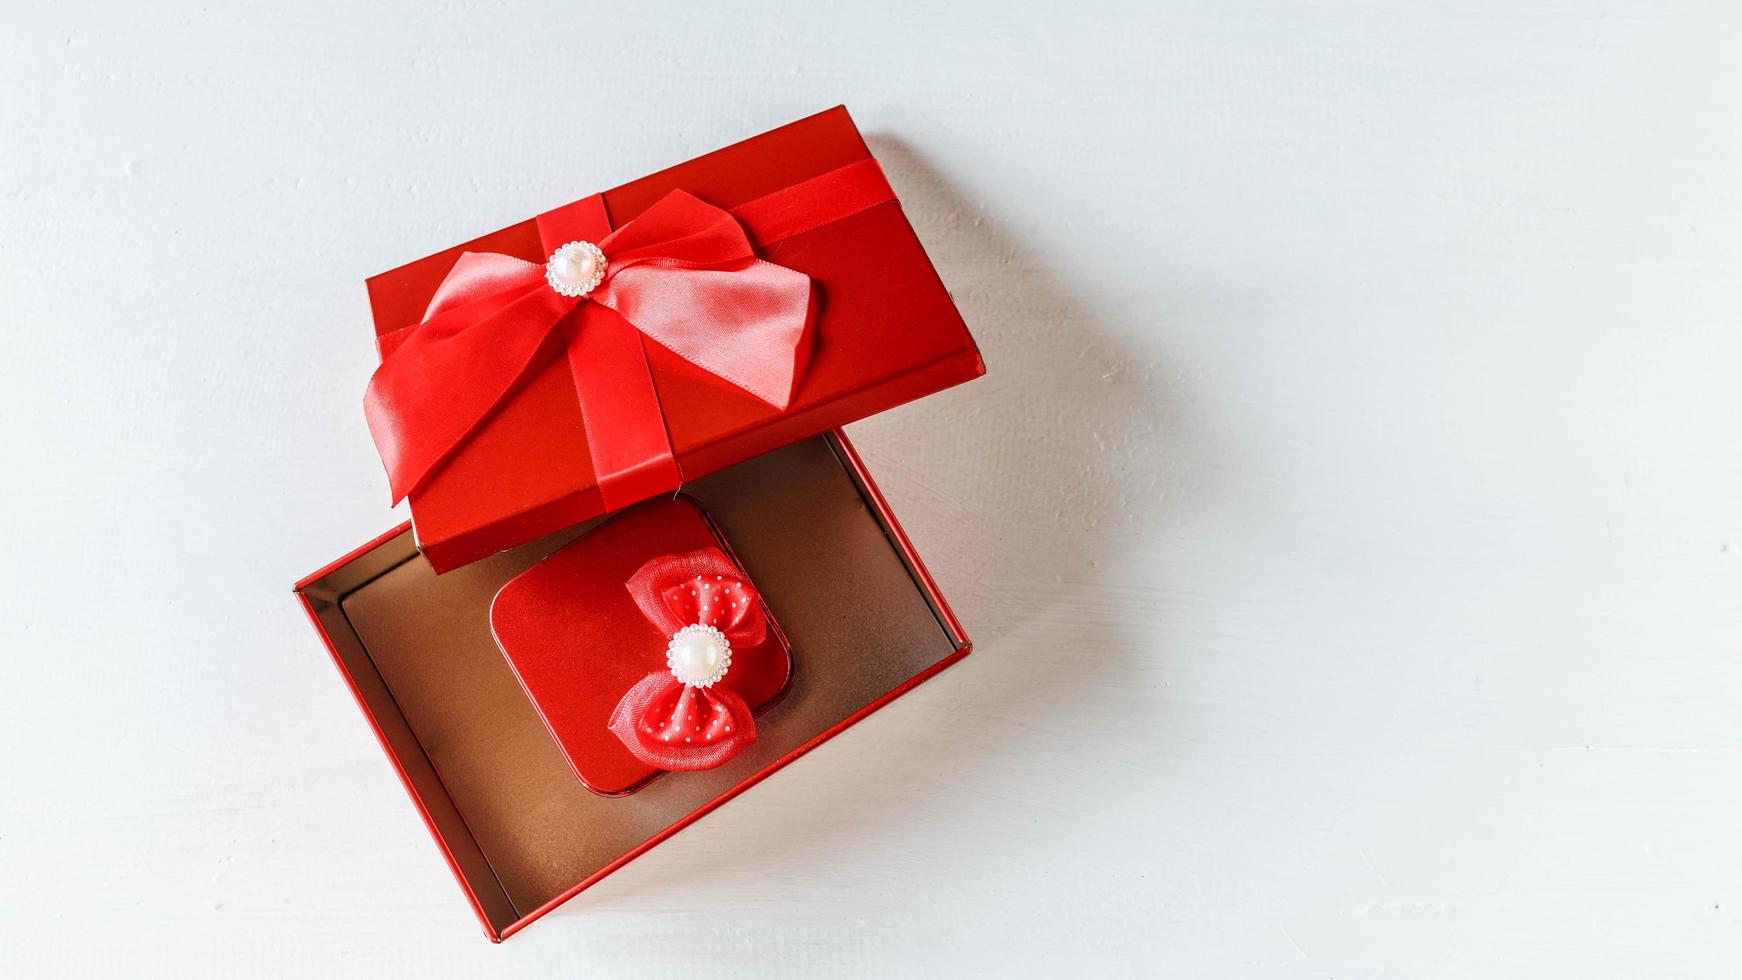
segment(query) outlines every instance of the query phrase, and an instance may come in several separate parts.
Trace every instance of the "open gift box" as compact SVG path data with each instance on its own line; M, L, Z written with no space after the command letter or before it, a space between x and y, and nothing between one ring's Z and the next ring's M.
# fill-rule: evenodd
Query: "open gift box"
M970 644L839 426L984 373L977 350L845 110L837 108L553 212L369 280L380 350L387 362L448 329L442 317L490 306L495 300L447 296L467 253L492 251L510 273L557 250L542 274L557 292L561 239L591 226L606 254L621 260L632 234L612 236L687 194L741 222L756 252L727 271L775 263L812 281L790 392L772 399L723 384L708 361L648 327L647 304L610 298L610 284L578 308L528 293L559 312L547 336L533 337L502 398L407 483L398 429L384 436L374 400L370 420L397 491L408 487L413 520L297 583L297 593L492 940L501 940L766 776L967 654ZM699 507L757 590L791 655L790 678L756 718L757 738L718 767L625 780L603 788L585 781L587 742L555 723L601 671L581 665L558 685L517 675L492 627L492 605L510 582L643 498L668 496L679 489ZM658 460L624 467L619 428L646 422L622 405L656 407ZM595 657L620 637L574 635ZM496 354L486 344L450 363Z

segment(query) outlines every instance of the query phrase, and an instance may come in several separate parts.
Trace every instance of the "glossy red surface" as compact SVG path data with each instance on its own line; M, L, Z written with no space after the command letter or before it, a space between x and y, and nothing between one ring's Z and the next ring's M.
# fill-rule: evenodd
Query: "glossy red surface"
M602 795L623 795L638 788L661 771L636 759L606 725L620 697L651 672L663 670L667 636L654 627L633 601L625 584L648 560L716 546L730 555L729 547L694 501L680 497L649 501L618 514L509 582L499 591L491 609L491 623L497 642L553 737L584 785ZM758 713L780 698L791 676L792 660L786 640L763 605L770 627L762 644L733 651L731 667L721 684L731 687Z
M812 277L820 296L812 358L790 404L782 411L732 388L657 344L643 341L676 459L687 480L984 374L980 354L899 205L891 201L785 240L763 257ZM555 344L547 364L534 372L520 391L472 436L466 447L410 498L419 545L434 567L443 571L604 512L571 373ZM613 224L630 220L673 189L683 189L719 207L731 208L870 156L845 109L838 107L602 193ZM377 335L390 335L420 318L443 278L464 250L493 251L541 262L545 259L535 219L529 219L373 278L368 282Z

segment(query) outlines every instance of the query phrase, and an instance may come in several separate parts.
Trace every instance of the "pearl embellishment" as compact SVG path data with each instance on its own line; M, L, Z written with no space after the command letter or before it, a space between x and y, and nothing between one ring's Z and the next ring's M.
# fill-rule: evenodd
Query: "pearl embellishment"
M566 297L583 297L598 286L603 279L608 266L606 257L596 244L583 241L574 241L559 247L552 255L546 265L546 281L554 291Z
M674 633L668 645L666 661L671 673L679 682L689 686L710 687L724 677L731 663L731 647L724 634L714 627L702 624L691 624Z

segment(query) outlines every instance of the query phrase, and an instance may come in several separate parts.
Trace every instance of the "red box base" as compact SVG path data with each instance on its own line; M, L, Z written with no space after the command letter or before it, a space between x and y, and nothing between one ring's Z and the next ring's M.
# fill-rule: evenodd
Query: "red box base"
M686 487L717 521L788 635L801 683L760 720L758 743L715 771L671 775L654 790L616 799L591 795L575 777L495 646L488 624L488 603L502 583L584 531L579 526L437 577L418 553L405 524L298 583L296 591L490 938L499 942L738 794L966 655L971 645L845 436L837 431L734 466Z

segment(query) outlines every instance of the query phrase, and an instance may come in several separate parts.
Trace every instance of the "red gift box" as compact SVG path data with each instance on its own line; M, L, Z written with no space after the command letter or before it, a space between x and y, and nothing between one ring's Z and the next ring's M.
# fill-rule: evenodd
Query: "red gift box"
M971 645L838 426L985 373L974 343L844 108L836 108L412 263L368 281L383 371L424 338L449 336L441 320L494 302L454 287L466 253L498 253L484 262L521 277L552 254L552 229L605 231L595 252L654 221L671 202L742 223L743 268L809 280L809 296L782 308L802 315L792 391L772 401L739 387L655 341L639 314L597 298L566 308L556 259L526 298L563 316L524 369L451 448L442 438L411 485L394 466L405 446L383 432L372 382L369 419L396 488L409 489L413 520L297 583L296 592L492 940L503 939L734 796L966 655ZM755 738L715 767L651 780L651 770L624 764L597 717L660 637L628 619L619 591L628 556L691 547L704 537L716 543L760 594L784 669L744 677L769 682L742 697L755 714ZM622 434L601 424L606 415L646 432L650 405L671 476L623 481L603 445ZM576 354L615 315L614 356L632 353L645 393ZM707 516L681 529L668 504L647 504L606 518L605 511L679 487ZM567 554L601 566L565 582L533 574L517 589L504 588L548 557L559 572ZM444 373L413 370L396 392L441 403ZM495 625L519 634L498 647L490 609L504 592L520 607ZM461 368L494 351L489 338L444 363ZM645 634L623 662L606 660L635 631ZM705 314L684 329L719 329Z
M798 381L785 408L775 408L643 336L630 341L641 345L675 468L674 481L636 482L635 497L651 496L732 464L984 374L984 365L968 331L844 107L837 107L374 277L368 283L376 331L383 358L391 355L411 326L420 322L463 252L492 252L541 263L551 254L540 224L550 213L599 212L619 229L675 190L741 216L754 234L757 225L807 228L790 214L794 188L828 204L833 194L876 194L874 207L845 202L826 221L761 250L763 258L811 278L816 304L800 359ZM433 567L445 571L632 502L603 495L573 370L554 341L528 378L409 494L416 540ZM595 389L589 396L617 404L631 399Z
M795 683L763 718L756 744L715 771L672 774L630 797L597 796L582 786L498 649L487 622L490 602L503 585L586 530L575 527L439 576L418 555L407 523L298 582L297 595L492 942L504 939L758 782L969 654L971 644L846 437L837 430L704 477L688 490L707 508L762 593L795 651Z

